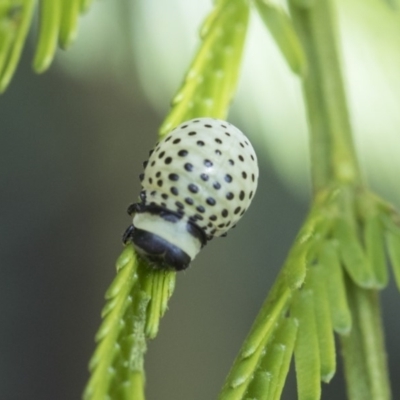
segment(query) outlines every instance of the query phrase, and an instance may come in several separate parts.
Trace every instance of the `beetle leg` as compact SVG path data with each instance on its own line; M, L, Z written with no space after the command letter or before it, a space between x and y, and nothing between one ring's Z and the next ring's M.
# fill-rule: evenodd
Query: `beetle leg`
M126 230L123 235L122 240L125 245L130 241L131 241L132 235L134 231L135 227L132 225L130 225Z

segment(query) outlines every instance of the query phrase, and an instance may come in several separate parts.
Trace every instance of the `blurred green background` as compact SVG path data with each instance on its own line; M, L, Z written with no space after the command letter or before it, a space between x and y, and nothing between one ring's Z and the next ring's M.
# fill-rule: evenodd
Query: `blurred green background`
M130 222L125 207L137 197L142 163L156 140L157 131L169 102L195 49L199 23L212 6L208 0L194 2L150 0L105 0L94 4L88 15L82 18L77 42L70 51L59 53L53 66L44 76L35 76L30 69L36 35L28 41L20 66L9 89L0 99L0 183L1 187L0 232L0 398L6 400L65 400L78 399L88 378L87 363L94 349L93 337L99 325L104 292L115 275L114 262L122 248L121 235ZM306 127L299 83L287 68L270 38L253 14L239 91L229 118L254 141L260 162L261 173L258 191L251 208L239 225L228 237L210 243L187 272L178 274L176 290L156 341L150 342L146 362L148 400L202 400L215 398L260 306L275 278L308 208L307 150ZM367 177L378 192L400 205L399 165L400 17L379 0L338 2L347 82L358 151ZM394 397L399 393L400 342L399 295L392 282L382 295L386 334ZM341 366L331 385L323 385L323 398L329 400L345 398ZM295 381L291 374L283 399L295 399Z

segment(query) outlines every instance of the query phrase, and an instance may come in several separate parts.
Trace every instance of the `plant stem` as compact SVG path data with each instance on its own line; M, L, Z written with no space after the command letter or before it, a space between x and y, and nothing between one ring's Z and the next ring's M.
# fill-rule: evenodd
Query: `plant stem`
M303 82L303 86L309 122L311 141L310 145L311 151L312 177L314 193L318 192L332 182L343 183L354 183L361 182L361 176L353 144L351 130L341 69L340 60L336 46L336 40L337 36L335 31L336 21L334 14L331 9L331 0L316 1L314 5L308 8L299 8L292 0L291 9L294 24L306 52L308 63L308 72Z
M352 315L353 326L349 336L341 336L341 340L347 386L348 398L351 400L362 400L366 399L381 400L387 400L391 398L391 395L383 333L378 294L376 290L368 290L360 288L348 278L347 281L347 291L349 304Z
M303 87L309 122L310 131L311 168L314 196L333 184L350 184L353 188L363 183L353 143L345 92L341 70L341 64L337 48L336 19L332 7L332 0L316 0L308 7L299 7L296 0L291 0L291 13L295 27L306 52L308 67L308 72L303 82ZM376 291L360 288L348 278L347 290L353 321L352 329L350 335L341 337L348 393L350 400L390 400L390 390L378 296Z

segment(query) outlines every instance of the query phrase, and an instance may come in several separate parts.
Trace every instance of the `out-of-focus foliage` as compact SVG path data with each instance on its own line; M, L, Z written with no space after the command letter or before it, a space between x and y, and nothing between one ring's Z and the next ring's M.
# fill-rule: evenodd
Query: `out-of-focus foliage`
M98 345L90 364L91 377L85 390L84 399L97 400L109 397L117 399L144 399L144 376L143 359L146 348L146 340L154 338L158 334L159 323L167 308L168 301L172 294L176 275L175 271L166 271L155 268L145 260L138 262L132 245L128 244L117 262L118 274L106 295L108 301L102 313L104 320L96 336ZM241 63L244 40L247 32L249 9L244 0L220 0L204 22L201 34L202 43L174 99L172 107L160 129L161 137L179 123L194 117L208 116L223 118L226 114L237 85L239 67Z
M113 79L122 87L126 87L126 74L121 73L131 61L135 62L146 94L157 109L164 115L168 103L181 79L186 66L198 42L193 26L200 26L202 16L210 9L212 3L175 0L167 3L157 0L139 1L135 3L125 1L117 2L105 2L91 11L80 28L80 38L67 55L59 54L61 67L78 77L89 79ZM400 122L398 110L400 106L400 56L397 50L400 46L400 14L382 0L355 1L337 0L345 77L357 149L363 170L373 187L393 201L400 205L400 192L395 171L400 168L400 159L394 154L398 141L397 127ZM233 105L232 117L263 147L268 158L287 183L299 193L306 195L308 188L308 148L304 107L298 79L289 72L286 64L275 43L257 15L251 15L249 38L246 42L246 53L237 97ZM22 36L22 27L13 20L21 13L21 8L14 5L23 4L27 13L31 1L4 1L0 9L3 22L0 27L0 41L3 49L9 48L10 34L18 27ZM51 50L58 41L38 40L35 65L39 57L42 66L51 62ZM9 51L2 51L0 55L0 64L5 88L16 65L12 65ZM55 21L50 27L44 19L40 29L55 30ZM19 59L21 48L15 47L15 58ZM13 4L12 13L4 13L9 4ZM59 1L48 2L54 9ZM4 67L6 60L9 66L7 74ZM40 58L39 53L48 54ZM47 2L43 1L43 10Z
M19 61L32 21L36 4L39 8L39 21L38 40L33 65L34 70L39 73L43 72L48 69L54 57L57 45L64 49L68 48L73 42L77 36L79 15L88 9L93 0L39 0L38 4L35 0L2 0L0 4L0 93L4 92L11 80Z
M356 144L362 168L372 186L396 203L400 205L400 192L396 170L400 170L400 158L395 154L399 144L398 127L400 123L400 51L400 14L388 6L384 1L376 0L361 1L355 0L336 0L338 11L345 80ZM289 71L274 42L254 12L251 18L249 37L246 43L246 52L238 95L233 105L232 116L242 124L251 135L262 144L267 157L289 185L305 196L308 186L308 147L303 100L298 79ZM137 32L141 31L143 35L134 37L136 58L143 85L149 98L160 111L165 111L165 101L171 94L178 83L186 61L185 57L195 45L192 26L198 23L199 15L207 9L208 3L197 2L189 4L180 0L175 0L171 11L162 1L150 0L140 4L134 17ZM168 16L173 35L165 35L166 24L158 24L151 18L154 10ZM161 62L163 69L154 70Z

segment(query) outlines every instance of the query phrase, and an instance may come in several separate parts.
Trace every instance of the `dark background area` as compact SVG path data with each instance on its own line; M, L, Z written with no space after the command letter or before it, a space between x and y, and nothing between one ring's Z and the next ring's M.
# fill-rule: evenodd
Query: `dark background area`
M130 222L125 207L137 197L142 162L155 141L158 127L163 119L147 103L133 74L129 89L123 93L110 82L84 83L54 67L43 76L35 76L29 67L33 54L28 50L8 91L0 97L0 360L0 399L5 400L65 400L78 399L88 378L87 363L95 347L93 337L99 325L104 293L115 275L114 263L122 248L121 235ZM157 338L150 343L146 361L148 400L196 400L215 399L226 375L282 263L307 211L308 202L295 197L288 188L283 186L267 161L260 157L260 185L252 206L237 228L224 239L215 240L201 253L188 271L178 275L176 289ZM400 393L400 382L395 379L399 370L399 294L392 283L382 294L389 357L394 395ZM323 398L329 400L345 398L341 370L330 384L323 386ZM295 399L295 379L291 374L283 399Z

